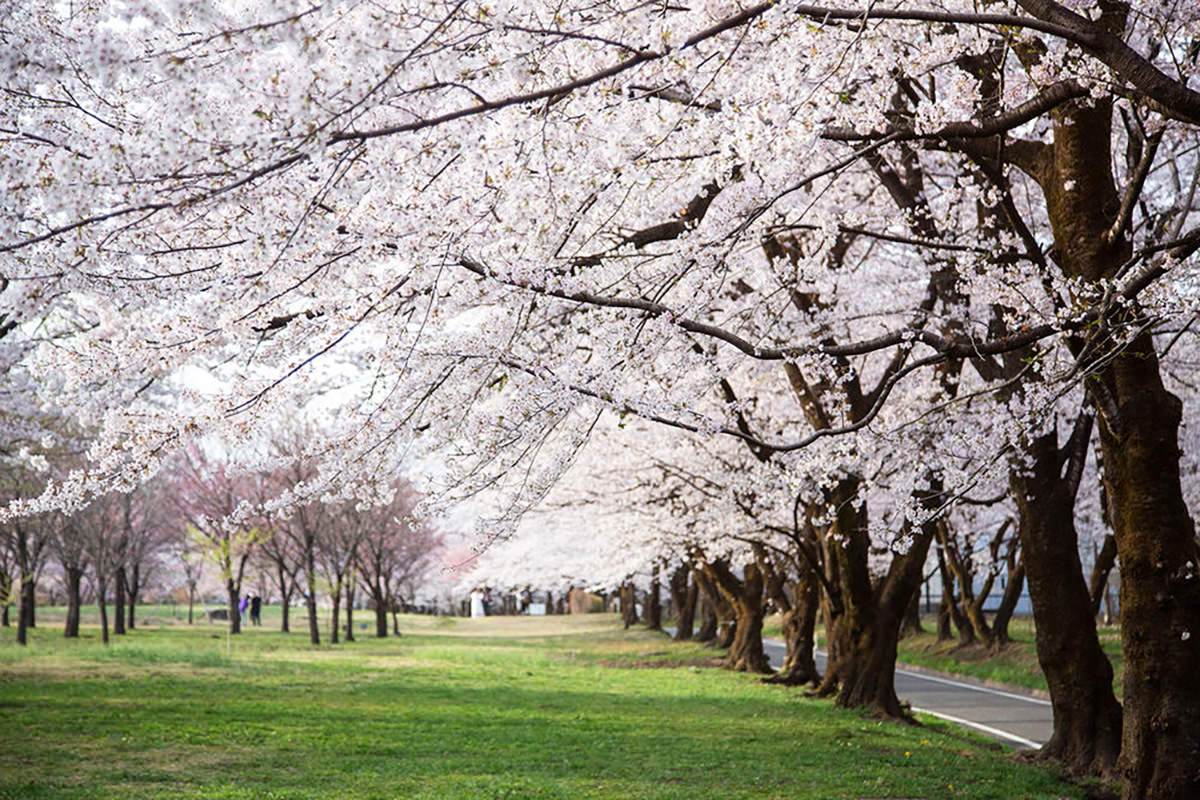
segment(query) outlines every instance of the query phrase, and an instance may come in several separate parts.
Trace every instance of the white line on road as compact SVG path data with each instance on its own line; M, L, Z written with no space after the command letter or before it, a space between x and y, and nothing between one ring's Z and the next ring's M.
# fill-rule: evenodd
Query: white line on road
M1034 749L1040 748L1042 744L1007 732L1000 729L944 713L916 707L911 707L912 711L931 715L947 721L979 730L983 732L1009 740Z
M1051 706L1051 701L1040 698L1031 697L1010 692L925 674L896 668L895 672L910 677L943 684L1018 700L1038 705ZM826 653L822 651L815 651L823 657L827 657Z
M1040 705L1051 706L1051 702L1045 699L1026 696L1004 691L961 682L949 679L903 670L896 669L896 672L907 676L944 684L965 688Z

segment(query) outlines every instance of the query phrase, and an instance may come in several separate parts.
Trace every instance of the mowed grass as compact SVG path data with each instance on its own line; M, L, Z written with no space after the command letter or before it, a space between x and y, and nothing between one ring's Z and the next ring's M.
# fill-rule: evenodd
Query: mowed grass
M15 645L13 629L0 630L0 798L237 798L271 800L298 798L1056 798L1082 794L1043 768L1018 762L1003 748L941 722L910 726L864 718L798 692L710 667L714 651L641 630L622 631L612 615L472 620L402 617L403 637L311 648L302 634L255 628L228 642L220 626L165 624L140 628L104 649L93 627L78 641L64 640L51 615L42 615L26 649Z

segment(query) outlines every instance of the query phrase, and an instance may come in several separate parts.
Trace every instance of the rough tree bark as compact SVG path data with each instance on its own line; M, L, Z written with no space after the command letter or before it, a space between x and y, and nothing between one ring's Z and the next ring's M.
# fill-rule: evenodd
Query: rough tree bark
M697 607L700 620L700 625L694 637L695 641L712 643L716 639L718 627L718 604L716 596L716 591L698 567L692 570L693 582L697 589L698 603Z
M668 584L676 612L675 640L680 641L690 640L693 636L695 615L698 589L694 581L688 581L691 570L689 565L685 563L673 571Z
M1119 765L1125 800L1158 800L1200 796L1200 643L1200 560L1193 525L1182 496L1179 472L1178 432L1182 416L1180 400L1164 388L1153 337L1146 333L1147 318L1135 304L1128 304L1091 332L1082 354L1093 365L1086 388L1097 413L1104 464L1103 478L1121 569L1122 650L1124 659L1123 730ZM1053 138L1031 173L1043 189L1059 265L1066 276L1091 283L1113 279L1132 255L1132 245L1123 230L1110 237L1123 202L1112 173L1112 101L1068 103L1052 113ZM1102 4L1098 24L1117 33L1125 29L1127 4ZM1056 4L1021 1L1038 13ZM1026 569L1032 586L1032 555L1027 554ZM1132 335L1111 336L1113 327Z
M1100 645L1079 558L1074 518L1074 487L1061 477L1062 466L1069 456L1060 451L1056 430L1035 438L1026 446L1027 466L1014 470L1009 480L1021 516L1018 527L1036 628L1037 656L1048 684L1054 715L1054 734L1040 751L1041 756L1059 761L1074 774L1112 777L1119 752L1122 720L1121 708L1112 692L1112 668ZM1072 441L1083 440L1083 453L1091 427L1090 416L1084 415Z
M702 568L715 586L732 608L733 614L732 636L725 664L730 670L768 674L774 673L763 649L762 630L765 607L763 595L764 585L763 573L757 562L751 560L743 568L743 578L739 580L724 559L703 562Z
M626 630L639 621L636 607L636 590L631 581L622 584L619 590L621 616Z
M836 706L850 708L864 708L887 718L909 719L895 692L894 677L900 623L911 598L918 591L923 575L923 566L937 521L930 521L908 531L909 549L904 553L894 554L888 571L877 587L872 584L868 566L869 539L866 510L862 503L856 502L859 492L859 480L848 476L830 491L830 506L834 509L833 523L825 535L829 551L838 563L837 603L827 632L831 655L819 692L826 695L837 691ZM934 506L942 490L935 481L929 490L917 493L927 505Z
M660 565L656 562L652 568L652 577L650 587L646 601L645 614L646 625L649 630L662 631L661 587L660 574Z
M64 638L79 638L81 595L81 585L83 570L77 566L66 566L65 571L65 578L67 601L67 610L64 628Z
M819 603L819 591L816 576L805 561L797 564L799 574L797 580L787 583L785 574L774 565L760 544L755 550L765 576L765 591L780 610L782 619L782 631L786 646L785 656L781 670L776 675L763 679L767 682L796 686L811 683L816 687L822 680L814 660L816 611Z

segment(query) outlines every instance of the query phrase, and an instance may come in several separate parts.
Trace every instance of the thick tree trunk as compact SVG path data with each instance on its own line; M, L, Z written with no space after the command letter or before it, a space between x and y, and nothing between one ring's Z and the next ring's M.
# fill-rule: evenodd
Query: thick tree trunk
M869 541L865 508L852 502L858 492L858 480L846 478L835 490L835 522L825 537L830 543L829 551L837 559L839 575L838 593L841 607L828 631L831 658L819 693L828 694L837 686L836 706L850 708L864 708L884 717L908 719L895 692L894 679L899 628L906 608L919 589L923 576L923 566L937 521L930 521L909 532L910 544L907 553L894 555L888 572L878 587L873 587L868 566ZM936 483L929 492L913 493L932 506L940 495L940 487Z
M692 573L698 594L698 605L700 620L700 626L694 637L696 641L712 643L716 641L719 623L718 614L718 602L715 589L701 570L697 568Z
M117 567L115 578L114 592L115 596L114 601L113 632L117 635L124 635L126 631L126 601L127 579L124 565Z
M194 625L194 613L195 591L194 585L189 585L188 590L188 625Z
M386 638L388 635L388 628L387 607L386 600L376 595L373 599L375 610L375 634L376 638Z
M732 638L726 658L726 667L732 670L765 674L774 673L763 650L762 629L765 607L763 600L764 578L762 570L756 562L748 562L743 569L743 578L739 580L724 561L719 560L702 566L709 578L732 607L734 614L734 623L732 627Z
M652 579L646 603L645 617L648 630L662 631L661 596L660 567L656 562L652 570Z
M796 686L810 683L817 687L823 678L818 671L814 660L816 614L819 603L819 592L815 578L803 578L790 586L789 607L782 614L782 630L786 645L786 655L780 672L766 681Z
M1077 549L1073 489L1060 476L1061 462L1056 431L1034 439L1026 448L1031 464L1011 476L1012 492L1020 512L1019 533L1036 628L1037 654L1050 691L1054 715L1054 734L1041 750L1041 756L1061 762L1071 772L1078 775L1112 776L1120 747L1122 712L1112 692L1112 668L1099 643Z
M34 579L31 577L22 584L21 602L22 616L24 619L24 625L26 629L31 629L36 627L36 584Z
M346 605L346 642L355 641L353 630L353 614L354 594L355 594L353 582L347 582L345 587Z
M1104 377L1117 405L1116 419L1101 417L1100 436L1104 454L1104 475L1121 568L1121 625L1124 666L1124 726L1119 768L1124 781L1123 797L1156 800L1200 796L1200 634L1200 560L1193 525L1183 501L1179 476L1177 432L1181 418L1181 403L1162 386L1152 340L1143 335L1110 364Z
M668 585L676 612L675 640L680 641L690 640L693 636L695 612L698 589L694 582L689 581L690 568L685 564L676 569L671 576Z
M620 587L620 600L621 614L625 629L638 622L638 616L636 608L636 590L631 582L627 582Z
M1094 347L1090 362L1097 365L1087 381L1088 396L1096 409L1103 460L1103 478L1121 571L1121 625L1124 674L1122 745L1118 764L1125 800L1161 800L1200 796L1200 602L1200 555L1180 484L1178 431L1182 416L1180 401L1164 388L1152 335L1143 333L1123 342L1104 336L1106 328L1133 332L1149 324L1136 305L1119 306L1091 335ZM1112 101L1065 104L1053 112L1053 139L1042 165L1034 174L1043 189L1059 265L1066 277L1096 284L1114 279L1133 255L1130 239L1126 235L1108 236L1123 201L1112 172ZM1118 32L1125 27L1129 4L1101 4L1101 25ZM1032 591L1034 558L1027 552L1026 569Z
M81 602L81 583L83 571L80 567L69 566L65 567L67 606L66 618L64 626L64 638L79 638Z

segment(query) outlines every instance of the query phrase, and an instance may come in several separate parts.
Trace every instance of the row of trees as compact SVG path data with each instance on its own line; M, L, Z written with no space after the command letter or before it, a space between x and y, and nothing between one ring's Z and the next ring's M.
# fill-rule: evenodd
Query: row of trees
M1179 437L1195 393L1200 95L1194 89L1200 5L1038 0L871 5L519 3L391 2L281 11L266 1L237 11L157 3L23 4L3 16L4 199L0 211L5 338L16 340L6 385L97 430L86 468L5 512L9 518L83 506L91 498L140 483L192 442L212 436L248 465L240 444L297 410L322 404L329 422L304 447L321 466L305 489L265 488L283 518L321 497L379 499L401 461L428 468L428 507L478 506L482 547L512 536L526 552L571 553L528 513L554 506L553 488L598 455L587 518L572 526L574 547L619 577L665 558L695 562L741 616L733 649L753 659L753 619L773 570L792 562L794 585L819 585L833 656L822 686L843 704L901 715L892 684L896 632L935 542L950 556L949 530L997 532L1000 521L969 522L975 508L1013 518L1059 726L1046 752L1082 771L1121 777L1128 799L1200 795L1200 563L1188 502L1196 449ZM1113 700L1078 557L1076 500L1092 469L1121 572L1124 704ZM249 530L250 512L224 508L225 530Z
M289 608L299 593L305 600L310 641L321 643L316 600L325 595L333 605L329 637L337 643L344 601L346 639L353 639L352 614L355 603L368 596L376 616L376 636L388 636L387 614L410 602L439 555L441 539L429 526L411 518L416 496L407 482L395 483L393 494L373 506L359 500L316 499L288 506L288 514L271 514L262 504L281 481L298 493L311 469L298 460L271 472L235 475L223 459L208 457L198 447L182 454L176 463L148 483L129 491L100 495L78 511L52 513L13 520L3 527L0 543L0 588L3 592L3 625L9 625L9 601L17 600L17 642L26 644L27 628L35 626L37 585L47 579L47 567L55 566L67 608L64 636L78 638L86 578L98 607L103 642L134 627L137 599L153 573L163 586L187 587L189 625L193 621L194 603L205 573L215 570L227 595L230 633L241 631L243 584L251 572L269 574L282 605L282 631L290 631Z

